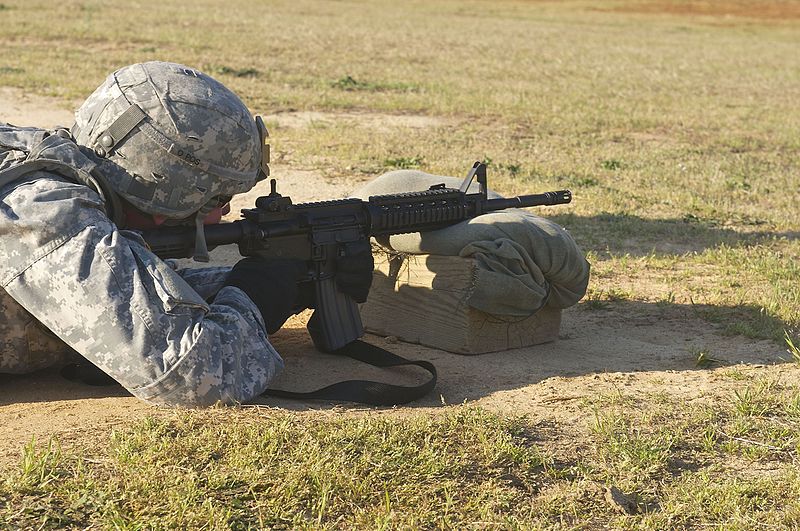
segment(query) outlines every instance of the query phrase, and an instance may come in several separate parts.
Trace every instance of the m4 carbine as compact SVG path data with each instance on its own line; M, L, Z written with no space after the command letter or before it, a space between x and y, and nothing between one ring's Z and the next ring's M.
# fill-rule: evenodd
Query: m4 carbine
M205 238L209 247L237 243L241 256L254 256L266 259L299 259L308 263L308 280L315 285L315 311L307 326L316 347L325 352L332 352L363 336L363 328L356 303L336 289L335 281L337 257L345 255L349 243L368 241L370 237L425 231L443 228L489 212L510 208L565 204L571 201L571 192L566 190L507 198L488 199L486 165L477 161L458 190L438 184L425 191L373 196L366 201L356 198L294 204L289 197L277 193L275 180L271 179L271 194L257 198L255 209L243 209L243 220L205 226ZM184 258L192 256L195 246L195 229L172 227L145 232L143 236L154 253L162 258ZM478 193L466 193L474 178L478 180Z

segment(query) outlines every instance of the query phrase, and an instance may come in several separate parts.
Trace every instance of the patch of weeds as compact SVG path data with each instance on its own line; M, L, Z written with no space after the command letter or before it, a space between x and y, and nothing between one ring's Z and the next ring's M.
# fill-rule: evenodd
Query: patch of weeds
M730 179L726 180L725 185L725 189L728 191L735 191L739 190L746 191L750 191L752 188L746 177L743 176L738 179Z
M751 151L757 151L764 148L764 142L756 138L748 137L742 138L730 138L721 142L721 146L727 149L730 153L739 154Z
M763 382L757 386L749 386L741 390L734 390L733 404L734 410L739 416L748 417L762 417L772 412L776 404L776 397L773 391L774 384L770 382Z
M708 368L715 364L719 364L723 363L723 360L716 358L710 354L709 349L700 349L692 353L696 360L695 365L700 368Z
M368 83L362 82L348 75L335 81L331 82L331 86L343 90L369 90L370 86Z
M696 215L691 213L687 213L682 217L682 221L685 223L701 223L703 220L699 217Z
M739 367L732 367L725 370L722 374L726 377L736 381L742 381L750 379L750 375Z
M403 157L389 158L385 159L383 163L385 167L400 169L415 169L420 167L424 162L424 158L418 155L411 157Z
M730 322L725 325L725 333L740 335L755 339L780 339L783 322L775 318L770 311L763 307L757 309L753 307L745 306L741 310L750 318L743 320Z
M704 426L698 442L699 447L705 452L710 453L714 451L719 440L718 427L714 424L709 422Z
M155 46L146 46L141 48L137 51L144 53L155 53L157 49L156 48Z
M600 184L597 178L590 177L575 177L568 180L572 185L578 187L587 188L597 186Z
M784 330L784 339L788 347L787 352L791 355L792 359L795 363L800 364L800 346L800 341L794 339L790 335L788 330Z
M800 391L796 390L794 394L784 405L784 413L789 417L795 419L800 419ZM798 451L800 451L800 433L798 433Z
M623 165L622 161L615 159L607 159L602 161L601 162L601 168L608 170L617 170L621 169Z
M614 302L619 301L626 301L632 299L632 293L626 290L618 288L613 287L606 290L606 296L607 300Z
M610 308L607 302L602 300L587 298L584 302L586 308L592 310L606 310Z
M0 3L0 11L12 9L10 7L5 4Z
M710 322L722 325L724 333L732 335L741 335L753 339L770 339L778 341L783 340L783 332L787 323L773 315L771 311L765 308L744 304L740 304L733 306L719 306L711 305L693 306L699 316Z
M651 474L664 468L668 462L675 442L674 436L667 430L646 431L642 426L634 425L628 417L617 413L603 413L595 411L594 420L590 427L593 433L598 439L598 451L611 468L621 474L628 474L632 472Z
M607 301L603 299L603 294L602 290L596 289L590 287L583 301L584 305L587 309L594 310L606 310L609 306Z
M7 66L0 66L0 74L20 74L25 72L26 71L22 68Z
M330 87L345 91L387 92L415 92L419 90L418 86L413 84L397 82L393 83L381 83L364 81L358 80L349 75L347 75L339 79L330 83Z
M585 303L589 309L608 309L608 303L631 300L633 296L631 292L615 287L611 287L607 289L599 289L590 287L584 299Z
M736 217L736 221L744 225L753 226L760 226L768 224L768 221L764 219L756 218L746 215L740 215Z
M676 295L674 291L670 290L670 291L656 301L656 304L661 307L668 307L674 305L676 300Z
M46 446L42 448L37 447L36 440L32 439L22 448L22 458L17 473L8 480L13 489L23 492L33 491L58 479L57 470L63 461L60 446L51 439Z
M485 156L482 161L486 166L496 168L507 173L510 177L514 178L523 174L524 170L524 166L520 163L516 162L496 163L491 157Z
M599 394L590 397L586 400L586 404L593 405L596 409L607 408L612 406L633 408L636 404L636 399L632 395L623 393L621 389L617 388L613 391Z
M224 65L213 65L206 68L208 72L219 75L228 75L240 78L255 78L260 76L260 71L254 68L235 68Z
M776 462L782 461L788 457L795 459L800 446L800 426L797 422L798 407L800 407L800 392L794 387L781 385L776 379L762 378L743 388L735 390L729 401L721 401L714 408L715 412L708 423L718 425L720 451L751 460Z
M786 469L778 473L756 478L728 477L705 471L695 474L683 474L665 487L659 499L661 509L645 516L640 527L648 529L686 529L712 527L717 529L796 528L798 521L797 505L794 500L800 490L800 478L795 470Z
M521 173L523 168L522 165L515 163L508 163L500 166L507 171L511 177L516 177Z

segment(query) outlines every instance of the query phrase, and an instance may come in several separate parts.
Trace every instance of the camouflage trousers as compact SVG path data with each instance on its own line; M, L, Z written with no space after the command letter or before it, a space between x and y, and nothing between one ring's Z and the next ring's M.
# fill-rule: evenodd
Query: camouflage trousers
M79 357L74 351L40 323L0 287L0 373L22 374L46 368L63 366Z

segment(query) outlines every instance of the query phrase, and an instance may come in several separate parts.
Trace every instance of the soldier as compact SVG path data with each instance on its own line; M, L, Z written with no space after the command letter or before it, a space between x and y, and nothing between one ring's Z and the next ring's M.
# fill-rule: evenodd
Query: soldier
M296 288L300 265L290 262L261 262L247 258L230 268L208 268L177 271L151 253L137 231L165 224L193 224L197 229L196 258L208 260L202 224L218 222L232 195L250 190L265 175L262 159L265 131L236 95L212 78L191 68L161 61L126 66L109 76L78 110L72 130L53 131L0 125L0 373L22 373L66 363L77 352L142 400L158 404L190 407L245 402L263 392L284 363L267 338L292 314L314 303ZM363 303L371 280L372 256L362 255L341 266L339 289Z

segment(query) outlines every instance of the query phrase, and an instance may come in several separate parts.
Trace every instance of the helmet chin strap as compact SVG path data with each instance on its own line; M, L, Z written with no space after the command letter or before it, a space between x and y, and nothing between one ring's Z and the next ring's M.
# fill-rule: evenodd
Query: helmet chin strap
M216 196L207 202L195 215L195 248L193 256L193 261L206 263L210 261L209 253L205 236L204 224L205 220L211 212L227 203L231 200L231 196Z
M210 213L211 209L207 211L205 210L208 205L207 203L197 214L195 218L195 248L193 257L194 261L206 263L210 261L207 245L205 238L204 221L205 217Z

